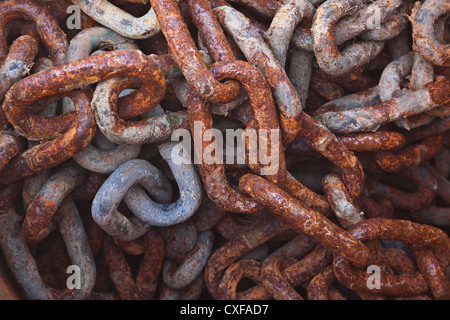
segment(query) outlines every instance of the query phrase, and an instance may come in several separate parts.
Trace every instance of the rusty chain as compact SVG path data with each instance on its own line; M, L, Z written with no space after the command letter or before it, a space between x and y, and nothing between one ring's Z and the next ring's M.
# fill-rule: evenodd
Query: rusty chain
M0 3L0 247L17 286L0 288L13 299L52 300L195 300L199 299L236 300L450 300L450 6L448 0L263 0L64 0L5 0ZM82 271L78 286L69 287L68 268Z

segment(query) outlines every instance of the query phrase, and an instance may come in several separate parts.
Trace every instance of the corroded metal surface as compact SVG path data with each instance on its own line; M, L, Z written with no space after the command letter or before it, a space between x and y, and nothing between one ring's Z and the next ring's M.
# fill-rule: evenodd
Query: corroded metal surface
M0 3L0 228L1 263L0 268L0 298L43 300L237 300L449 300L450 264L450 129L449 4L443 0L308 0L97 0L5 0Z

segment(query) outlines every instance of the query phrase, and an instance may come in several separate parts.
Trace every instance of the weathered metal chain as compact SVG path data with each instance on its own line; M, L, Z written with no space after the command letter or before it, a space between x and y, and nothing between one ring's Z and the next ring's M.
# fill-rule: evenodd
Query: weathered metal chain
M450 8L447 0L326 0L125 0L105 1L5 0L0 5L0 247L19 288L6 288L5 293L17 292L24 299L192 300L196 299L361 300L450 299L450 181ZM69 287L67 267L81 271L80 286Z

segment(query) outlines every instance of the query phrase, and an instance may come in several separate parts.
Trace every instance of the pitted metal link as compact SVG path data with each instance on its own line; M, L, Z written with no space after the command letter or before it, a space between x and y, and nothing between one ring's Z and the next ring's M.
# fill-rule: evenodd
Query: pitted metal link
M365 245L318 213L304 207L301 202L291 196L284 191L272 185L262 178L251 174L248 174L240 179L240 189L259 200L277 216L282 217L291 223L292 227L312 237L318 242L332 248L333 251L339 252L354 263L361 266L368 265L371 260L369 250ZM271 189L270 193L264 192ZM282 205L283 201L287 203ZM288 207L287 202L291 204Z
M302 110L302 105L297 93L282 66L277 60L270 48L264 41L257 31L246 17L238 11L228 6L222 6L214 9L221 23L232 36L251 64L255 65L264 76L274 92L274 96L280 115L280 123L283 134L283 141L287 143L291 142L298 133L299 129L298 122L298 118Z
M437 39L433 28L438 18L450 12L450 7L448 2L444 0L428 0L421 4L416 2L412 15L413 37L413 49L435 65L446 66L450 66L450 48L448 44L444 45Z
M99 130L90 145L87 145L85 149L73 157L74 161L84 168L90 171L102 174L107 174L112 172L122 164L129 160L137 158L141 150L141 146L116 145L112 148L105 148L106 143L98 142L99 139L108 140L105 138L96 138L103 134Z
M114 78L102 82L97 85L92 102L98 127L109 140L117 144L134 145L132 146L150 143L160 143L169 138L176 129L187 129L187 116L185 112L165 112L159 115L147 118L143 120L131 122L126 121L120 118L117 109L119 96L123 89L135 84L135 80L128 78Z
M314 42L314 50L317 61L323 71L332 75L342 75L368 62L380 53L384 46L384 43L379 41L362 41L350 45L340 52L336 44L334 31L337 21L346 14L347 11L354 6L361 5L366 1L360 0L348 0L340 1L327 1L316 10L311 31Z
M315 118L333 132L337 134L343 134L366 131L376 131L383 124L400 119L402 117L406 117L418 114L439 106L449 103L450 98L448 94L450 85L449 79L440 77L432 84L426 88L412 92L408 92L396 98L393 98L385 102L380 102L370 106L352 105L340 105L336 101L332 101L327 105L322 106L320 112L316 112ZM335 107L331 110L325 110L331 106Z
M198 233L197 242L194 248L190 251L189 251L181 265L177 266L172 260L166 260L163 265L162 272L164 282L171 288L180 290L188 286L200 275L210 256L212 249L214 237L212 231L209 230L204 232Z
M123 199L132 186L139 182L145 189L156 197L161 202L166 203L170 201L172 197L172 188L169 182L162 172L146 161L136 159L127 162L116 169L108 178L97 193L92 203L92 216L105 232L118 239L125 240L133 240L143 235L149 230L151 226L134 216L130 218L123 216L117 209L121 199Z
M448 4L440 0L426 0L414 3L410 0L231 0L231 5L223 0L62 0L5 0L0 3L0 150L0 246L24 299L155 300L237 299L242 300L444 300L449 298L450 246L447 229L450 224L450 70L447 65L450 37ZM82 268L80 289L69 289L67 265L75 264ZM372 267L379 267L380 290L369 285ZM0 294L5 283L8 295L14 291L1 273Z
M217 103L224 103L229 102L235 99L239 91L239 86L234 82L229 82L221 83L214 78L208 70L201 58L193 40L190 35L187 27L183 20L181 13L175 0L151 0L152 6L161 25L161 29L167 40L173 55L190 86L194 87L201 96L209 101Z
M196 173L192 164L179 163L180 159L187 156L183 154L176 154L174 150L179 151L178 149L174 149L177 144L176 142L160 144L158 148L161 155L168 164L177 182L180 196L178 200L172 203L166 204L159 204L154 202L147 196L142 188L136 187L132 187L125 197L124 201L133 213L143 221L155 226L168 226L185 221L194 215L200 205L202 193L200 180Z
M74 163L72 163L56 171L45 183L34 199L27 208L27 214L23 223L21 232L24 239L27 243L36 243L42 241L52 230L51 225L54 214L63 201L70 192L86 178L86 171Z
M169 203L172 199L172 188L169 182L162 172L144 160L131 160L122 165L112 173L99 190L92 204L92 213L95 220L106 232L118 239L125 240L132 240L139 237L149 230L150 226L168 226L185 221L195 213L201 201L200 181L191 165L181 164L175 164L171 159L171 153L175 143L168 143L160 146L161 155L169 164L177 180L180 191L180 197L175 203ZM123 199L135 216L128 219L117 211L118 199ZM164 204L157 204L149 198L141 187L133 185L138 183ZM121 183L119 189L117 183Z

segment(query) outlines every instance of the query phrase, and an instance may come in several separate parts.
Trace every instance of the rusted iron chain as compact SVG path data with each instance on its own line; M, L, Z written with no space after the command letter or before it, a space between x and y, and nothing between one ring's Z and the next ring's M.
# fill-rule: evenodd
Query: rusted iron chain
M422 273L430 288L435 299L440 300L445 300L449 299L449 283L439 263L433 253L430 249L423 246L418 245L414 245L413 250L419 269Z
M318 213L304 207L301 202L297 200L282 190L272 185L267 181L260 177L248 174L240 179L240 188L244 191L260 201L274 213L277 217L286 221L299 231L303 232L312 237L318 242L323 244L329 247L333 250L339 252L356 264L364 266L370 263L369 249L346 232ZM270 194L264 191L271 190Z
M329 266L316 275L311 281L308 286L308 300L348 300L341 294L337 294L336 298L332 298L333 287L329 286L336 280L332 266Z
M300 22L301 20L306 19L307 21L311 21L314 14L314 7L307 0L294 0L290 1L287 1L281 4L278 8L267 31L266 38L273 53L276 59L279 61L280 65L284 67L286 62L289 44L294 30Z
M282 271L291 265L297 262L294 258L290 258L282 255L278 255L272 257L265 260L261 268L261 279L265 287L269 290L276 300L303 300L299 293L282 277Z
M183 289L193 282L200 274L206 264L211 252L213 243L213 233L210 231L199 233L196 246L190 251L180 266L176 266L171 260L166 260L162 268L164 282L170 287L174 289Z
M381 152L376 155L377 163L384 171L393 172L409 167L417 166L427 161L432 159L442 146L442 134L437 136L426 139L419 143L405 148L395 153L389 152Z
M216 14L221 23L233 37L236 42L245 55L249 62L257 67L267 80L274 93L275 100L280 111L280 123L283 133L283 139L287 144L297 135L299 130L298 123L298 118L302 110L302 106L300 100L296 91L289 80L283 68L279 63L268 46L247 18L235 9L227 6L223 6L215 9Z
M7 0L0 2L0 244L7 263L24 299L155 300L239 299L246 300L449 300L450 153L450 75L448 63L449 21L448 3L441 0L427 0L414 3L410 0L230 0L98 0ZM82 288L69 289L68 266L80 267Z
M65 34L59 26L57 21L49 11L45 5L37 1L4 1L0 7L0 77L1 81L0 92L0 101L3 101L6 93L12 85L26 75L32 67L34 59L38 52L38 43L34 38L26 34L16 39L13 43L10 48L8 48L5 30L8 22L19 17L24 19L33 21L37 27L38 34L43 41L49 53L50 57L56 65L64 62L68 46ZM4 111L0 110L0 126L3 130L6 124Z
M23 149L23 141L13 132L7 131L3 131L0 135L0 170L5 167L7 163Z
M127 162L119 167L108 178L96 194L92 204L92 215L95 221L109 234L119 239L128 240L133 240L145 234L149 230L150 225L135 217L128 218L122 215L117 209L118 204L117 199L123 198L131 187L136 183L141 184L155 196L159 201L166 202L170 201L172 197L172 188L169 182L162 172L146 161L134 159ZM116 181L123 181L118 189ZM123 176L127 176L125 180Z
M420 208L424 208L430 204L436 193L437 185L436 181L430 173L425 169L421 167L405 168L397 174L412 180L417 186L417 191L409 193L379 181L372 181L370 182L373 188L372 193L387 199L392 203L394 207L409 210L416 210Z
M432 248L438 246L448 247L448 236L441 230L433 227L404 220L378 219L372 219L364 221L353 227L350 231L352 235L361 240L371 240L375 239L394 240L398 240L427 246ZM421 294L428 290L428 286L422 274L417 275L402 275L392 276L386 275L381 278L380 287L377 292L382 294L391 295L408 296ZM345 261L342 257L334 257L333 267L336 275L341 283L353 289L364 292L371 292L363 281L367 279L368 274L352 268L350 263Z
M256 65L265 77L274 92L275 100L280 111L280 126L283 132L283 141L286 145L298 134L312 142L313 147L339 166L345 173L345 183L353 196L358 196L360 192L359 186L362 182L363 178L362 170L359 170L358 165L354 165L357 160L350 152L344 148L328 130L319 126L314 120L302 111L302 106L296 91L290 82L285 72L273 55L270 49L264 42L258 33L244 16L237 11L227 6L223 6L215 9L220 21L234 37L236 41L250 62ZM245 31L245 38L242 37L243 28ZM342 155L339 157L335 156L338 154Z
M269 89L261 74L247 63L234 61L232 62L221 62L214 65L210 70L219 78L227 77L230 78L236 78L243 83L246 88L251 100L253 109L255 113L255 121L248 125L249 129L254 127L260 135L262 128L270 128L274 130L278 129L278 123ZM215 161L210 164L202 161L199 165L204 185L209 196L215 203L229 211L236 212L254 212L260 208L256 202L247 198L230 187L226 181L224 168L220 161ZM195 93L192 88L190 93L191 97L188 101L188 109L189 121L191 130L200 124L201 135L203 136L206 130L213 127L211 115L208 110L208 102ZM272 152L278 152L279 156L278 170L276 174L269 173L275 183L283 184L286 172L284 168L284 155L282 151L282 146L280 141L271 144ZM209 141L202 141L202 147L194 150L198 159L203 159L203 151ZM259 164L256 164L252 167L259 172L265 168ZM246 150L256 147L246 143Z
M277 220L267 220L259 224L250 232L241 235L233 239L213 253L205 268L205 278L207 289L212 296L217 299L219 295L219 285L224 271L240 257L263 243L287 230L289 228Z
M356 132L377 130L380 125L399 119L401 117L406 117L421 113L436 107L447 104L449 101L448 93L449 81L445 78L438 78L433 84L424 89L406 93L398 98L393 98L385 102L380 102L370 106L366 106L356 107L350 106L350 110L345 110L345 105L336 105L334 100L329 103L334 105L334 111L329 111L321 110L321 112L316 114L316 118L320 121L333 132L342 134Z
M224 103L232 101L237 95L239 88L237 84L233 82L226 82L222 84L213 77L204 64L183 20L181 13L175 0L152 0L151 4L161 25L161 29L167 40L175 59L189 84L194 87L201 96L209 101L217 103Z
M57 65L64 63L67 52L68 46L65 34L52 14L45 5L38 1L33 0L29 1L11 0L2 2L0 9L1 15L0 27L2 31L0 34L0 56L4 57L7 56L8 49L6 44L6 40L4 32L5 25L10 21L18 17L28 20L32 20L37 27L37 30L49 53L50 59Z
M412 16L413 36L413 48L428 60L432 62L433 64L443 66L450 66L450 49L448 45L443 45L436 37L433 27L435 24L437 19L450 11L450 8L448 2L440 0L426 0L423 4L417 3L414 8Z
M332 253L326 247L319 245L310 253L295 263L283 270L282 274L285 281L286 281L293 287L304 285L307 280L314 276L328 265L329 265L332 259ZM271 294L262 283L240 294L239 299L247 299L256 300L267 299L271 298Z
M61 203L71 191L85 179L87 172L75 164L69 165L59 170L47 180L28 207L26 216L22 226L21 233L25 241L29 243L34 243L42 241L50 232L49 228L55 213Z
M354 6L362 5L365 1L355 0L348 1L328 1L317 9L311 30L314 42L314 50L317 61L323 71L332 75L341 75L368 62L381 52L384 46L384 42L374 41L362 41L351 45L347 47L340 53L335 42L334 27L337 21L346 14L347 10Z
M113 78L102 82L97 85L92 101L92 105L95 110L95 116L99 128L106 137L111 141L117 144L128 145L140 145L155 142L161 142L169 138L175 129L187 127L187 118L185 112L169 112L160 114L156 116L151 116L143 120L130 122L120 118L119 113L117 109L119 96L123 89L135 84L135 80L128 78ZM155 107L155 104L149 105Z
M127 240L132 240L144 234L152 225L167 226L185 221L195 213L201 201L200 181L191 165L175 164L169 159L173 144L160 145L160 152L172 168L178 182L180 190L180 197L174 204L167 204L172 198L172 188L169 182L162 172L145 160L131 160L120 166L105 182L99 190L92 204L92 213L95 220L107 232L118 239ZM136 216L127 218L117 211L117 197L124 199L130 209ZM152 201L141 187L134 186L137 182L164 204L159 204ZM122 185L117 189L117 181L121 181Z
M68 211L66 206L72 206L69 200L65 200L62 208L63 212L60 216L58 213L59 224L70 255L73 263L79 266L83 266L84 271L82 282L82 288L78 290L65 289L61 290L47 287L44 283L37 268L35 260L28 248L19 231L21 218L15 211L13 202L20 190L20 182L6 186L2 193L2 212L0 216L2 220L1 241L2 250L5 255L10 268L18 282L20 283L29 299L84 299L89 295L93 288L95 277L95 268L85 232L77 211L72 208Z
M150 103L157 102L165 95L163 91L156 92L154 86L165 88L164 78L151 59L144 56L141 52L128 50L124 51L118 50L113 52L100 54L52 68L26 78L14 85L4 103L4 109L10 122L18 128L22 134L30 124L29 120L38 118L28 111L27 106L39 98L62 93L72 97L75 103L80 105L77 112L78 118L64 134L53 140L35 147L22 155L9 165L11 172L1 180L14 181L54 166L70 158L86 147L92 139L96 129L92 112L89 106L90 99L84 94L74 93L70 91L84 85L118 76L122 73L133 74L126 71L134 70L136 78L149 81L147 88L152 92L149 97ZM65 155L55 154L57 146L77 146L71 148L72 152ZM93 67L104 66L100 68L94 68L87 83L82 71ZM145 76L140 72L147 67L148 72ZM21 92L20 97L13 93L17 91ZM143 85L140 90L148 92ZM105 55L111 57L104 60ZM41 83L38 79L45 79ZM55 89L55 82L59 86ZM74 131L78 134L73 137Z

